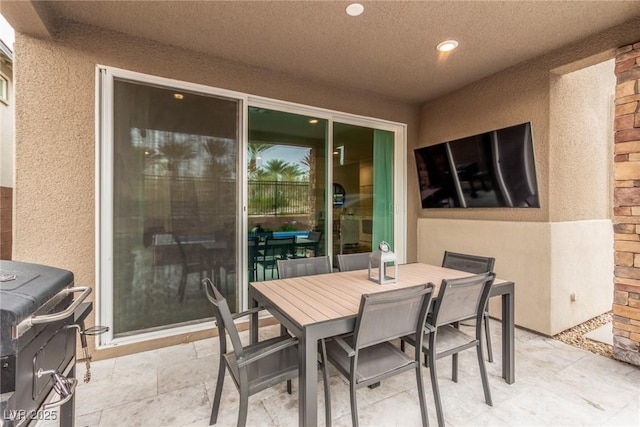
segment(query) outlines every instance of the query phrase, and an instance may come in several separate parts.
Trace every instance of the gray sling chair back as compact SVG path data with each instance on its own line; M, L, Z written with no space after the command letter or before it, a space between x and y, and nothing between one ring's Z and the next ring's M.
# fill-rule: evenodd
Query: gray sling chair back
M357 270L368 269L369 262L370 252L365 253L343 254L337 255L338 264L340 272Z
M427 427L428 421L420 359L421 351L416 351L413 359L388 341L411 334L419 337L418 341L422 341L427 313L433 290L433 285L421 285L369 294L362 296L353 334L329 339L321 341L322 366L326 369L326 359L330 362L349 380L352 421L353 426L358 426L358 417L356 397L356 390L378 382L384 379L411 369L415 369L419 400L423 425ZM418 343L418 350L423 346Z
M280 279L321 274L332 273L329 256L322 256L320 257L297 258L293 259L279 260L277 262L278 275Z
M230 375L239 393L239 405L238 426L246 426L248 407L248 397L256 393L281 383L287 381L287 392L291 394L291 379L298 376L298 340L287 335L275 337L253 344L243 346L234 322L235 319L257 312L262 308L255 308L232 316L225 299L209 278L203 280L208 300L213 304L215 318L218 329L220 353L217 381L210 421L210 425L216 424L221 400L226 368L229 368ZM324 410L329 424L331 419L330 407L327 403ZM227 352L227 333L233 348ZM328 399L328 386L324 394Z
M495 258L491 257L485 257L460 253L445 251L442 263L443 267L464 271L474 274L493 272L495 262ZM493 363L493 357L490 331L488 307L485 310L483 318L485 331L486 345L487 355L489 362Z
M484 273L478 275L442 281L427 327L422 345L425 356L425 363L429 366L438 423L439 427L444 427L445 423L438 383L436 361L445 357L452 356L452 380L457 383L458 363L458 353L462 351L475 348L479 365L486 403L492 407L492 402L485 363L480 346L480 342L482 334L482 321L486 304L495 275L491 273ZM474 336L469 335L458 329L458 321L470 319L472 315L475 319L475 332ZM416 348L420 346L415 334L401 338Z

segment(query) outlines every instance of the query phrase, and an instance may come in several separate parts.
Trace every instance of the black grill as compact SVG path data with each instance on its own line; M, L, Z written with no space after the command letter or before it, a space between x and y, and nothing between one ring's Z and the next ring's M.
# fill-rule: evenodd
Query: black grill
M92 304L83 301L92 289L84 287L73 287L74 275L69 271L42 265L11 261L0 261L0 427L32 425L42 419L60 419L60 426L71 427L74 423L75 367L76 331L83 331L83 322L92 309ZM80 293L79 297L74 300L74 293ZM59 412L52 411L59 405Z

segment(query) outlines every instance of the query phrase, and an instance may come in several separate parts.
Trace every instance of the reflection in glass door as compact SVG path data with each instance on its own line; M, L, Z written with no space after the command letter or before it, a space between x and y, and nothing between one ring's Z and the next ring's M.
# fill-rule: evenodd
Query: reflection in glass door
M185 324L212 317L211 308L201 284L203 277L214 277L233 310L239 304L234 276L237 269L236 243L238 232L238 168L240 101L116 79L113 83L113 214L112 222L113 334L118 337Z
M248 281L259 281L277 278L277 260L282 259L317 256L326 254L326 212L325 205L327 120L309 116L249 106L248 119L248 155L247 159L248 191L248 240L247 244L248 262Z
M334 254L369 252L376 249L382 240L389 243L393 250L394 238L393 190L394 176L393 172L394 158L394 132L335 122L333 126L333 183L334 190L332 239Z

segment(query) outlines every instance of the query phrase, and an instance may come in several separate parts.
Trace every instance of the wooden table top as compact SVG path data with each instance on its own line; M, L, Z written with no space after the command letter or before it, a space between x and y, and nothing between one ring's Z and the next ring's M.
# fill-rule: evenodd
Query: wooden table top
M407 287L431 282L435 284L435 296L442 280L469 276L471 273L420 263L407 264L398 265L398 279L396 283L380 285L368 280L368 270L361 270L282 279L251 283L252 288L289 315L296 323L303 327L307 325L357 315L362 294L366 294ZM505 281L496 279L497 284Z

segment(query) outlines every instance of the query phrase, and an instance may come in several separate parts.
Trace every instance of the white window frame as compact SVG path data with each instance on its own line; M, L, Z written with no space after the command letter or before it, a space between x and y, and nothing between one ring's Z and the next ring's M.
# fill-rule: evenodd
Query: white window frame
M9 81L8 77L1 73L0 74L0 101L7 105L9 105Z

